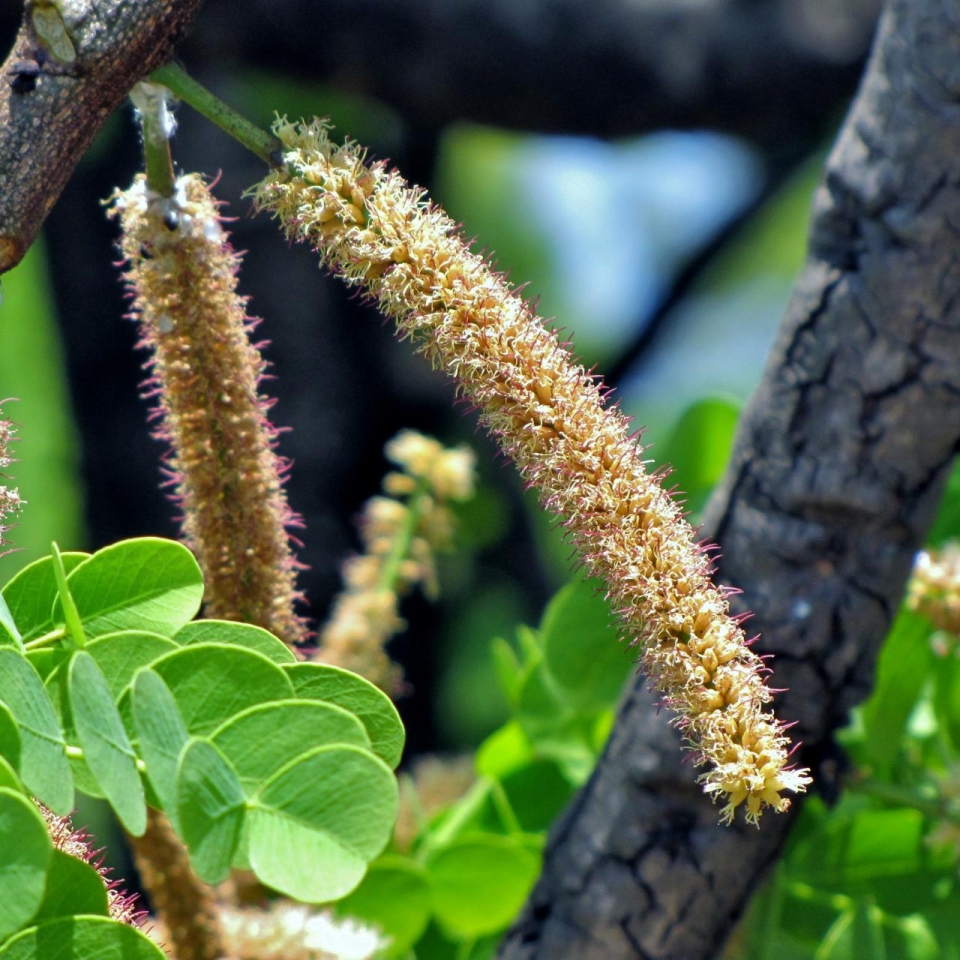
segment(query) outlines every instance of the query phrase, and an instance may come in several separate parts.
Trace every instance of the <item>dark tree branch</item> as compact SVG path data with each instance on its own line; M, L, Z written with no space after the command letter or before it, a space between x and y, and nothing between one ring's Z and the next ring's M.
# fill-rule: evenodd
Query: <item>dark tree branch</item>
M742 421L732 464L709 509L705 532L722 543L721 577L742 587L765 650L776 654L774 685L790 687L777 704L782 718L797 720L806 762L814 764L849 709L870 691L876 656L898 603L915 553L931 520L960 436L960 152L960 13L945 0L892 0L884 15L867 75L828 163L824 183L817 193L808 255L764 378ZM791 817L765 816L760 829L718 826L716 810L697 792L694 769L680 765L678 738L638 683L626 698L605 755L594 776L550 837L543 874L521 918L501 947L503 960L627 960L704 960L715 955L786 835Z
M28 4L23 25L3 69L4 81L0 86L0 255L0 274L16 265L25 253L74 168L113 109L123 102L131 88L149 72L170 58L173 45L189 26L202 0L97 0L67 4L65 27L77 55L67 60L48 59L47 48L39 42L30 20L32 5ZM35 85L18 81L17 70L39 61L42 69Z
M221 62L228 58L334 82L337 86L372 95L393 106L415 125L439 128L463 119L533 131L625 136L662 128L714 128L749 138L774 151L812 143L854 92L875 23L880 0L543 0L291 0L279 4L273 0L208 0L202 16L217 28L199 32L186 52L193 59Z

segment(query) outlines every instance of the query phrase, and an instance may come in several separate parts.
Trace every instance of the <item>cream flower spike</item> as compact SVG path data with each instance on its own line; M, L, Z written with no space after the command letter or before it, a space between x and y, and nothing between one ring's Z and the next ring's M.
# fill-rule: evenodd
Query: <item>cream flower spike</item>
M256 189L256 203L279 218L289 238L311 243L331 270L363 289L433 363L456 379L460 392L482 411L482 419L548 509L559 516L590 571L606 581L608 597L632 640L642 644L642 665L677 718L697 761L709 767L701 778L705 791L723 804L722 819L729 821L740 804L745 804L747 821L756 822L765 807L787 810L790 792L802 791L811 780L806 770L791 769L785 729L767 707L773 696L763 680L764 663L749 647L740 624L729 615L726 593L711 582L711 562L677 505L645 467L644 448L632 437L628 420L616 407L605 407L602 384L579 364L518 294L462 241L452 220L383 163L368 164L364 151L352 143L332 145L323 121L295 124L281 119L273 129L284 145L285 168L271 173Z

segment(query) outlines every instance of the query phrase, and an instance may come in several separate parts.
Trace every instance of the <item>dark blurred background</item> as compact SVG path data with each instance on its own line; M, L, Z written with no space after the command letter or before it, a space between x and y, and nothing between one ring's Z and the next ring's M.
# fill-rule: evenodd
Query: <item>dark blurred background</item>
M807 208L817 169L863 67L878 0L661 0L640 4L625 0L210 0L178 52L185 67L224 99L264 126L274 114L331 116L338 136L356 138L429 191L540 305L541 312L575 335L577 352L618 387L619 402L645 426L654 457L673 460L695 510L723 465L738 407L755 383L803 252ZM289 247L270 220L252 217L242 193L265 173L258 161L183 105L173 149L179 169L217 176L235 246L248 252L240 282L269 345L276 424L289 428L280 451L294 461L287 494L305 520L302 579L313 620L322 620L339 585L339 564L358 544L353 521L385 471L382 444L404 426L476 448L482 481L477 499L462 510L462 551L442 564L443 596L435 607L414 596L404 609L410 629L392 645L414 690L400 705L414 752L473 745L502 719L488 642L538 618L544 602L569 573L566 547L470 415L455 407L452 385L395 338L389 324L321 270L309 250ZM61 546L95 548L127 536L176 534L171 507L158 486L160 445L150 437L138 388L143 374L116 267L115 230L101 203L136 174L141 159L137 131L128 107L112 116L60 199L28 259L4 279L0 318L0 397L19 398L5 410L23 426L15 479L29 504L12 539L24 550L0 561L0 583L57 539ZM19 3L0 5L0 42L9 47L20 19ZM689 458L706 444L711 456Z

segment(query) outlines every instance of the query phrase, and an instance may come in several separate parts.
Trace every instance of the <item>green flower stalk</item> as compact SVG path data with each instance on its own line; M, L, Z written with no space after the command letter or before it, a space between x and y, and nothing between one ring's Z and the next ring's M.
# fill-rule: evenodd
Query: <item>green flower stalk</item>
M246 299L236 294L239 257L226 241L213 195L198 176L179 177L169 199L154 194L140 176L129 191L116 193L112 209L122 225L121 250L126 261L126 279L142 335L140 345L151 350L149 396L157 396L158 436L170 443L169 469L177 498L183 510L183 537L197 556L205 576L207 616L262 625L292 646L305 638L305 623L294 611L300 596L295 584L297 568L288 528L296 524L282 487L286 464L276 453L277 432L265 415L271 404L258 391L266 363L248 336L255 323L245 316Z
M570 354L517 293L462 241L453 222L383 163L369 164L357 145L333 146L322 121L296 125L282 120L274 128L285 148L286 168L270 174L256 189L256 203L280 219L289 238L313 244L325 265L364 290L433 363L456 379L460 392L481 410L483 420L547 508L559 516L590 571L606 580L609 598L631 640L642 643L642 666L670 706L699 762L709 765L701 780L707 793L723 803L722 819L730 821L737 806L745 802L748 821L756 822L767 805L781 812L789 806L788 792L803 790L810 779L805 770L791 769L785 729L766 707L772 699L761 658L750 649L738 620L730 617L726 591L710 582L711 562L680 509L645 466L643 447L631 436L628 418L605 403L603 387Z
M360 522L364 551L343 564L344 590L335 600L331 617L320 633L320 644L313 659L355 671L393 696L403 689L401 668L388 657L385 647L390 638L406 627L398 612L399 599L420 584L432 600L438 593L434 553L450 549L454 522L448 503L472 497L474 456L466 448L444 449L437 441L407 429L386 444L385 453L400 469L387 474L382 485L387 496L376 496L366 503Z

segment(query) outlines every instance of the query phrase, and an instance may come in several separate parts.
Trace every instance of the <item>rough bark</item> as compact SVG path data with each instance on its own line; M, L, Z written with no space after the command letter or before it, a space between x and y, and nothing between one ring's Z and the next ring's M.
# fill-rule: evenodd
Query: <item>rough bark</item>
M112 110L124 101L130 89L151 70L171 58L173 45L188 27L202 0L181 0L175 4L159 0L86 0L65 6L64 25L75 49L76 59L51 59L43 64L35 87L17 85L17 70L44 58L31 21L32 7L29 3L18 38L3 68L4 81L0 86L0 219L0 274L18 264L73 170Z
M730 468L710 507L704 532L722 545L721 578L742 587L765 651L776 653L774 685L790 688L778 698L778 712L805 743L801 761L815 765L847 711L869 693L876 656L899 600L914 554L928 528L960 436L960 192L960 13L946 0L893 0L884 14L867 75L831 156L816 199L807 260L760 387L743 418ZM696 771L679 763L678 736L638 682L625 699L607 752L589 783L551 835L541 881L500 951L502 960L699 959L715 955L786 836L792 818L766 816L759 829L722 827L694 784Z
M855 90L880 5L878 0L580 0L327 0L296 0L279 5L273 0L209 0L202 17L218 26L199 35L190 55L218 63L227 58L269 65L284 72L333 81L339 88L368 93L397 108L412 125L435 130L462 119L531 131L623 136L666 127L710 127L750 138L770 150L790 149L817 137Z

